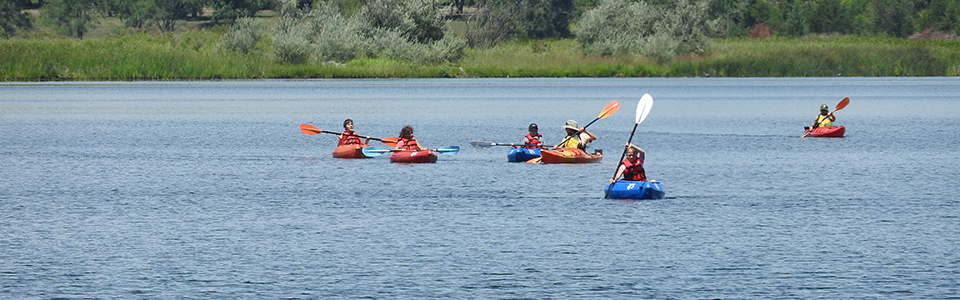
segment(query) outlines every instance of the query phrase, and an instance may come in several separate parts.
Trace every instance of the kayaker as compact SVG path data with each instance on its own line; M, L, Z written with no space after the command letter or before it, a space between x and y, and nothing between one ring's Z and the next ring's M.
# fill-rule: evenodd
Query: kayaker
M520 145L512 144L510 145L516 146L520 146L533 149L541 147L543 139L541 134L538 133L538 125L532 122L528 127L528 133L525 137L524 143Z
M581 150L586 150L588 143L596 140L596 136L582 128L578 128L578 123L574 120L568 120L563 127L568 135L560 143L553 148L577 148Z
M350 145L355 144L368 145L371 137L367 136L366 135L365 140L361 141L360 136L354 132L354 125L352 119L346 119L343 123L343 127L345 131L338 135L339 139L338 141L338 145Z
M641 148L635 145L629 143L625 145L626 149L626 158L624 158L614 178L616 179L609 179L611 184L623 177L623 180L638 181L647 181L643 164L645 156L645 151Z
M404 126L399 135L399 140L395 148L397 150L426 150L420 146L413 135L413 128L410 126Z
M833 123L836 119L834 115L829 112L829 108L826 104L822 104L820 108L820 113L815 120L815 121L810 129L821 127L833 126Z

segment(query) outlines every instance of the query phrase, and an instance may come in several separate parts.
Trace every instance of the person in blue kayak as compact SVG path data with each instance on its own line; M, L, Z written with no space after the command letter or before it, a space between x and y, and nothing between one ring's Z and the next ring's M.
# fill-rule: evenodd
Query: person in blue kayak
M343 123L343 127L345 131L338 135L339 139L338 142L338 146L343 145L351 145L353 144L368 145L371 137L367 136L365 140L361 140L361 137L354 132L354 125L352 119L346 119Z
M626 149L626 158L624 158L614 178L616 179L609 179L611 184L623 177L623 180L638 181L647 181L643 164L645 156L645 151L641 148L633 144L629 143L625 145Z
M829 108L826 103L820 106L820 114L818 115L810 129L812 129L820 127L824 127L833 126L833 123L836 119L834 115L829 112Z
M586 150L588 143L596 140L596 136L583 128L578 127L578 123L574 120L568 120L563 127L568 135L562 140L561 144L554 146L554 148L576 148L582 150Z
M511 144L512 146L516 146L533 149L541 147L543 139L542 135L538 133L538 125L532 122L528 127L528 133L525 137L524 143L519 145L515 144Z
M394 150L426 150L420 147L419 143L418 143L413 135L413 128L410 126L404 126L399 135L399 139L397 144Z

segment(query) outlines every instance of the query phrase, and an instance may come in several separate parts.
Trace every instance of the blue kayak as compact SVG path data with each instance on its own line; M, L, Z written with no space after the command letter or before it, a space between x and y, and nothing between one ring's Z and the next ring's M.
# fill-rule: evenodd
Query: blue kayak
M661 199L665 196L665 192L662 183L658 181L634 181L620 180L615 182L611 185L607 185L604 191L609 199L633 199L637 200L648 199Z
M524 162L541 156L541 148L511 148L508 154L508 162Z

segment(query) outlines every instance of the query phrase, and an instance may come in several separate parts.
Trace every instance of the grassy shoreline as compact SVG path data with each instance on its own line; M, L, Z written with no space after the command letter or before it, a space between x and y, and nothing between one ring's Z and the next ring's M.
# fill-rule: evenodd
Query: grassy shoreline
M266 49L247 55L218 51L219 33L197 30L167 35L139 33L107 38L82 40L58 38L16 39L0 40L0 81L115 80L185 80L295 78L443 78L466 77L800 77L856 76L861 77L898 76L960 76L960 40L913 40L840 36L795 38L777 37L761 39L731 38L714 40L712 49L702 56L676 57L668 61L656 61L641 56L625 54L608 57L584 57L578 53L576 40L547 40L510 41L489 49L467 49L465 57L456 63L437 65L415 65L403 62L374 59L359 59L344 63L313 63L294 65L278 63Z

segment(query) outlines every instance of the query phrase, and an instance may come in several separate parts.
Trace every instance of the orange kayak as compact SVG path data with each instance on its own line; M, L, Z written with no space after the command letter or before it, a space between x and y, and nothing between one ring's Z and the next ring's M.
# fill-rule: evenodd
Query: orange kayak
M560 148L552 150L541 150L541 162L545 164L558 164L562 163L567 164L598 163L600 162L603 156L602 153L586 153L585 151L575 148Z
M332 153L332 157L337 158L350 159L355 158L369 158L362 153L362 149L370 145L350 144L352 145L343 145L336 147Z

